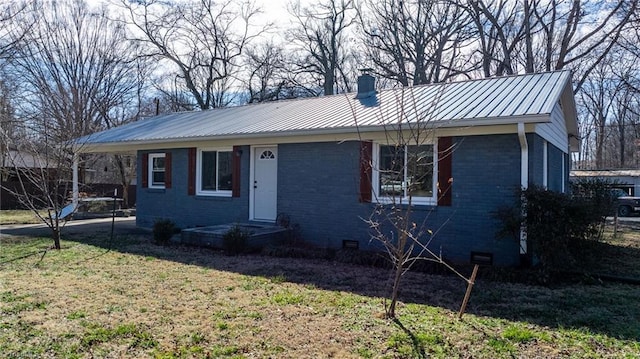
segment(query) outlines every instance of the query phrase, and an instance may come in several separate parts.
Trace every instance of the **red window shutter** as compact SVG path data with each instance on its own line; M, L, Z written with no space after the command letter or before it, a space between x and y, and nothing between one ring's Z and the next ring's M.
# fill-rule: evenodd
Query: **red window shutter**
M366 202L370 203L372 200L372 156L373 146L371 141L360 141L360 185L359 202Z
M167 189L171 188L172 184L172 163L171 158L172 160L171 152L166 152L165 155L165 188Z
M188 195L195 195L196 179L196 164L197 148L189 148L188 151L188 186L187 184L188 190Z
M438 197L437 205L441 206L452 206L452 188L453 184L452 169L453 143L452 137L440 137L438 140Z
M241 182L240 180L241 174L241 158L242 150L240 146L233 146L232 159L232 197L240 197L240 186Z
M141 167L142 165L141 172L141 180L142 188L148 188L148 180L149 172L148 174L149 164L149 157L148 153L144 153L143 155L142 153L142 160Z

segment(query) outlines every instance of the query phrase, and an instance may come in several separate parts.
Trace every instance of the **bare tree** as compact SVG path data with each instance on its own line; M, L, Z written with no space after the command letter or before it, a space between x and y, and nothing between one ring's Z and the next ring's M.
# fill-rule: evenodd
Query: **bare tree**
M599 169L603 168L605 160L604 157L604 146L609 135L607 124L607 120L613 103L611 96L615 96L615 89L608 66L601 64L595 72L587 79L578 95L581 103L588 114L587 120L590 121L595 137L587 140L592 140L595 151L595 167Z
M612 53L592 71L591 75L584 84L577 97L584 113L582 117L583 133L583 158L593 157L593 163L584 166L597 169L612 168L625 168L629 162L628 157L633 158L635 149L634 120L634 105L637 105L637 92L629 84L637 81L640 71L638 67L638 59L632 57L625 51L617 51Z
M30 210L44 223L49 227L52 233L53 248L60 249L61 232L65 222L63 209L67 203L68 195L71 189L71 170L73 163L73 151L70 144L62 143L57 139L47 134L48 126L51 122L42 120L44 127L39 129L39 133L32 133L31 138L16 145L5 148L7 167L12 168L10 176L16 179L12 182L4 182L2 188L16 198L22 207ZM12 143L10 138L3 143ZM37 119L32 119L33 123Z
M20 123L16 117L14 105L14 100L13 81L5 75L1 81L0 79L0 155L2 155L2 167L8 167L6 163L4 163L6 150L12 145L12 142L21 142L20 139L24 138L24 132L20 125Z
M526 72L548 71L571 68L577 75L574 91L578 91L598 65L616 45L625 31L631 26L633 17L637 13L638 0L617 0L603 3L586 0L526 0L522 2L515 2L504 0L469 0L465 2L459 1L458 5L465 9L472 17L477 29L484 76L518 73L522 70Z
M294 28L290 30L290 36L295 42L301 56L297 63L298 71L312 74L322 86L324 95L330 95L342 92L350 92L352 74L347 72L348 68L347 63L350 57L348 42L348 31L355 21L355 12L353 0L324 0L316 4L303 7L298 1L289 5L289 11L294 16L296 24Z
M483 76L488 77L494 75L511 75L518 72L517 65L518 52L523 39L527 38L527 54L531 53L531 34L532 28L530 12L531 5L529 0L522 2L514 2L503 0L496 1L469 1L464 5L478 30L479 50L482 56L481 65ZM531 61L527 61L527 68L533 72Z
M107 129L132 121L138 120L141 116L150 76L154 68L149 58L137 56L138 48L124 38L124 30L118 25L107 35L114 37L106 40L112 44L111 51L104 51L101 55L105 57L102 73L101 85L92 101L103 126ZM128 189L135 175L135 156L130 154L113 154L113 163L122 187L122 196L124 205L129 206L129 198Z
M249 95L248 103L253 103L278 100L282 98L284 89L291 85L287 75L286 62L283 48L271 42L267 42L253 47L247 51L246 62L246 66L249 71L248 78L246 81L246 85Z
M5 60L10 57L14 56L14 51L20 44L32 25L34 24L32 22L18 26L15 19L19 17L24 18L24 14L32 10L27 2L17 3L19 2L6 2L0 6L0 60ZM33 7L38 7L35 3Z
M9 69L16 78L20 78L19 88L20 102L16 104L16 114L30 139L19 146L14 143L19 153L32 158L34 171L17 170L21 165L20 161L14 164L22 185L19 193L24 205L36 212L51 228L56 246L59 247L60 223L59 215L68 198L67 187L71 180L69 170L77 156L71 144L71 140L117 124L135 116L135 105L139 82L138 68L135 59L135 50L125 38L123 28L112 24L103 12L92 12L82 0L64 3L48 2L15 20L22 24L37 24L30 28L9 64ZM39 197L29 198L27 183L40 193ZM41 214L43 208L47 209L45 216Z
M369 59L374 65L374 70L381 76L398 82L404 86L442 82L469 71L469 56L464 49L472 34L470 30L470 17L461 8L445 2L432 0L409 1L399 0L370 0L358 10L362 33L361 37Z
M207 109L227 106L234 98L230 90L238 71L239 61L247 45L271 26L254 26L253 21L260 11L253 3L230 0L221 1L203 0L174 3L153 0L136 2L122 0L121 5L128 14L126 22L136 28L133 33L137 40L146 46L146 55L167 61L175 67L176 77L180 83L175 82L192 97L192 103L184 106L189 110L194 105L201 109Z
M13 142L22 142L26 137L20 122L15 115L15 100L16 96L15 85L15 78L7 69L9 60L15 55L15 52L21 44L25 35L29 29L29 26L19 26L15 20L19 16L23 17L26 12L30 11L26 3L19 4L11 3L7 3L0 6L0 115L0 154L3 179L9 175L8 170L11 166L12 159L10 149L14 147Z
M634 123L633 118L639 116L634 111L638 103L640 94L632 86L627 85L636 82L640 79L640 58L631 57L627 52L621 52L616 57L615 65L611 69L613 76L612 80L615 81L617 90L613 99L611 122L613 132L616 139L609 147L616 152L611 157L615 160L611 165L621 168L627 168L633 161L637 147L636 140L639 137L634 136Z
M376 205L369 217L363 219L369 226L372 240L379 244L385 249L392 266L390 303L385 309L387 318L395 318L402 277L417 261L429 261L441 264L472 285L473 279L467 278L446 262L443 256L432 246L440 228L431 227L428 214L414 212L415 205L426 198L440 200L449 190L454 178L447 178L445 183L434 183L434 163L440 158L452 155L454 143L442 149L444 143L436 146L435 132L438 126L435 116L437 112L439 99L442 94L443 88L436 90L438 92L428 104L417 106L418 101L413 88L406 88L396 92L392 117L387 111L377 117L379 122L383 127L385 139L380 142L375 155L368 159L363 155L364 166L377 173L378 181L371 180L380 186L372 190L372 202ZM357 123L357 113L353 114Z

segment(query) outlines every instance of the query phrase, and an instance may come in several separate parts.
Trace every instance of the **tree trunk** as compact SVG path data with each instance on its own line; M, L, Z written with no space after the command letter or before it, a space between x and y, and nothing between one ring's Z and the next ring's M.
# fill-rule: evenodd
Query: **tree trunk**
M605 125L605 117L600 109L597 115L597 122L596 145L596 169L603 169L604 165L604 153L605 135L606 137L605 130L606 130Z
M620 162L620 168L625 168L626 166L626 160L625 156L626 146L626 140L625 131L624 118L622 119L623 123L619 126L619 130Z
M325 73L324 78L324 86L323 84L324 90L324 95L326 96L333 95L334 93L334 86L335 78L333 73L330 70Z
M391 300L388 310L387 308L386 318L395 318L395 310L397 302L400 285L401 277L403 272L404 254L399 254L397 258L395 258L399 260L396 264L393 284L391 296ZM398 249L403 253L403 248L399 246Z
M120 178L120 182L122 185L122 192L123 204L125 208L129 208L128 201L128 180L124 162L121 155L115 155L116 165L117 165L118 171Z
M123 183L122 193L123 205L124 207L122 208L129 208L129 200L128 185L125 183Z
M60 242L61 238L61 235L59 227L55 227L53 228L52 229L52 235L54 243L54 249L60 250L61 248Z
M530 5L529 0L524 0L525 24L525 36L526 58L526 66L525 73L534 73L534 64L532 44L531 24L531 20Z

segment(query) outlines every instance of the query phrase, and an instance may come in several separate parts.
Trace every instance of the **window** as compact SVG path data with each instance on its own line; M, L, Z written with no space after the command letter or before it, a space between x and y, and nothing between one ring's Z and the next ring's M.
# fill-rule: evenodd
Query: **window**
M232 155L233 153L231 149L217 150L201 149L198 153L197 178L197 193L200 195L214 195L231 196L232 186Z
M165 188L165 153L150 153L149 156L149 188Z
M406 203L411 195L412 203L421 204L435 204L434 187L434 145L379 145L377 153L377 186L376 190L378 198L384 202L401 202Z
M260 156L260 159L275 159L275 155L272 151L268 150L266 150L262 152Z

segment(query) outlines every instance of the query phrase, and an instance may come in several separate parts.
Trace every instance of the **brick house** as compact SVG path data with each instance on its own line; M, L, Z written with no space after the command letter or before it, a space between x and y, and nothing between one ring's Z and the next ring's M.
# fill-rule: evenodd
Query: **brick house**
M137 225L150 228L157 218L172 218L182 229L234 222L274 222L280 213L299 225L302 239L320 247L339 248L347 241L357 243L360 249L371 249L369 229L362 219L368 217L376 205L411 199L416 222L428 216L427 223L439 232L432 245L448 259L460 262L468 261L470 251L491 252L498 265L515 265L526 248L516 241L496 240L495 235L497 222L490 214L500 206L514 204L517 189L533 184L564 192L567 187L571 152L578 149L577 117L569 71L558 71L375 91L373 76L363 75L358 80L358 93L264 103L203 111L167 114L129 124L79 139L79 148L85 152L136 152L138 162ZM419 153L423 162L411 168L393 172L395 167L410 163L409 153Z

